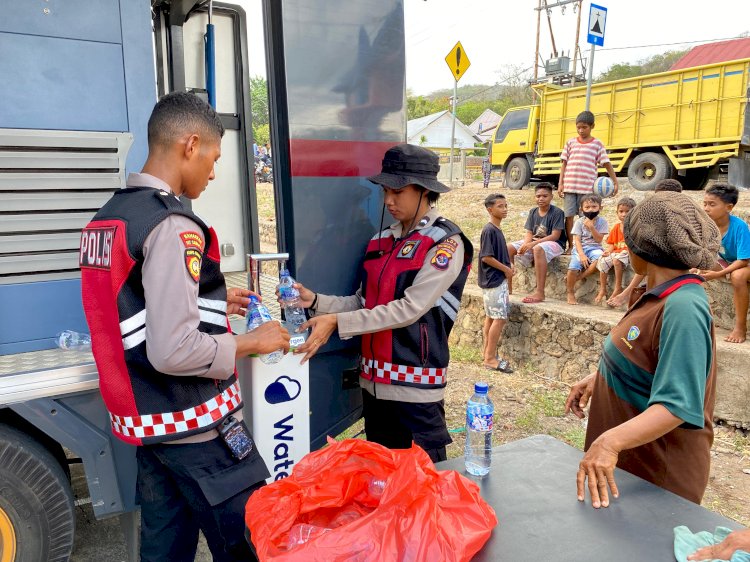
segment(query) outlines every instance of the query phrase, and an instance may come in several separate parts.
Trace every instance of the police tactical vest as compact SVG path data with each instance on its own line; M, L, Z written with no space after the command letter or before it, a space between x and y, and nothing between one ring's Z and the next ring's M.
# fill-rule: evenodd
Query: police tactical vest
M171 214L185 215L200 226L205 244L196 236L191 240L185 240L187 266L199 283L200 332L213 335L228 333L229 327L226 312L226 286L219 266L220 258L218 243L214 231L172 195L164 191L151 188L132 187L117 191L82 232L80 255L83 306L92 337L93 352L100 378L100 390L109 413L114 434L124 441L137 445L176 440L214 428L229 414L243 406L236 374L224 381L192 376L174 376L158 372L149 361L146 352L146 309L142 283L143 245L150 232Z
M402 239L395 239L390 228L370 239L364 261L363 293L365 308L370 309L402 298L423 266L428 252L438 245L433 265L439 269L446 268L457 245L450 237L459 234L464 244L464 262L458 276L448 289L421 318L409 326L362 335L362 368L360 376L377 383L425 388L442 388L446 386L449 359L448 338L456 318L473 256L472 244L456 225L440 216L428 227L413 231Z

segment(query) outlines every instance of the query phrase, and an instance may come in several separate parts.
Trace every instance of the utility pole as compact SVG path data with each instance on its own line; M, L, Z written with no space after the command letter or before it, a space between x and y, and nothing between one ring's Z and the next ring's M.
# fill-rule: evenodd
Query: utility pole
M551 41L552 43L553 55L556 59L558 56L558 52L556 46L552 25L551 18L551 9L547 4L546 0L543 0L544 8L546 12Z
M581 17L582 5L582 0L579 0L577 7L577 18L576 31L575 42L573 52L573 60L572 73L571 86L574 87L576 81L577 61L578 55Z
M541 11L542 0L538 0L537 15L536 40L535 56L533 68L534 68L534 83L536 83L538 79L539 51L540 37L540 33ZM537 95L535 90L532 89L533 95L533 103L535 103Z

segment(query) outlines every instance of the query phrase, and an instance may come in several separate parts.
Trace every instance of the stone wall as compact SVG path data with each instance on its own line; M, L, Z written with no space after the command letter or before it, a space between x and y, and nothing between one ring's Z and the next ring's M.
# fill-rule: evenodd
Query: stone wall
M622 313L602 310L594 319L590 307L573 307L563 303L548 301L541 305L522 305L518 296L513 296L509 321L506 325L499 352L500 356L509 359L514 366L529 366L547 377L571 383L596 370L603 340ZM485 318L481 294L476 287L467 287L462 300L462 306L450 339L452 344L482 348L482 325Z
M553 301L530 305L521 303L521 297L515 294L512 298L511 312L499 350L500 356L509 360L514 367L527 367L550 378L571 383L596 370L600 357L603 340L622 315L622 311L584 305L570 306L563 302ZM750 377L745 366L750 362L750 344L729 344L717 339L717 356L718 378L715 417L737 427L750 429ZM471 286L465 290L460 311L450 340L451 344L481 349L484 314L481 293L478 288Z

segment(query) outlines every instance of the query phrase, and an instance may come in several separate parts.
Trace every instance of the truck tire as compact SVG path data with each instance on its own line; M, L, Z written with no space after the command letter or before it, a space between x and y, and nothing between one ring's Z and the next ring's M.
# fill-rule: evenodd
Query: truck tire
M640 191L653 191L657 183L672 176L672 168L671 163L667 157L663 154L652 152L645 152L636 156L631 162L628 167L628 179L631 186Z
M68 480L61 466L52 454L34 439L10 426L0 424L0 560L10 560L14 562L40 562L67 561L70 557L73 545L75 519L72 494Z
M506 187L516 190L520 189L527 185L529 181L531 173L530 167L526 158L520 157L515 157L510 161L505 170L504 182Z

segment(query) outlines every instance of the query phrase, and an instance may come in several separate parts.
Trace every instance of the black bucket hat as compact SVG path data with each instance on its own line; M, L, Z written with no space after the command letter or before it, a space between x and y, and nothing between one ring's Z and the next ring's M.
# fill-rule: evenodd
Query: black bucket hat
M446 193L451 189L437 180L437 175L440 168L438 155L429 150L418 146L407 144L400 144L391 148L386 152L382 161L382 169L380 174L366 178L371 182L385 186L392 189L401 189L412 183L437 193Z

